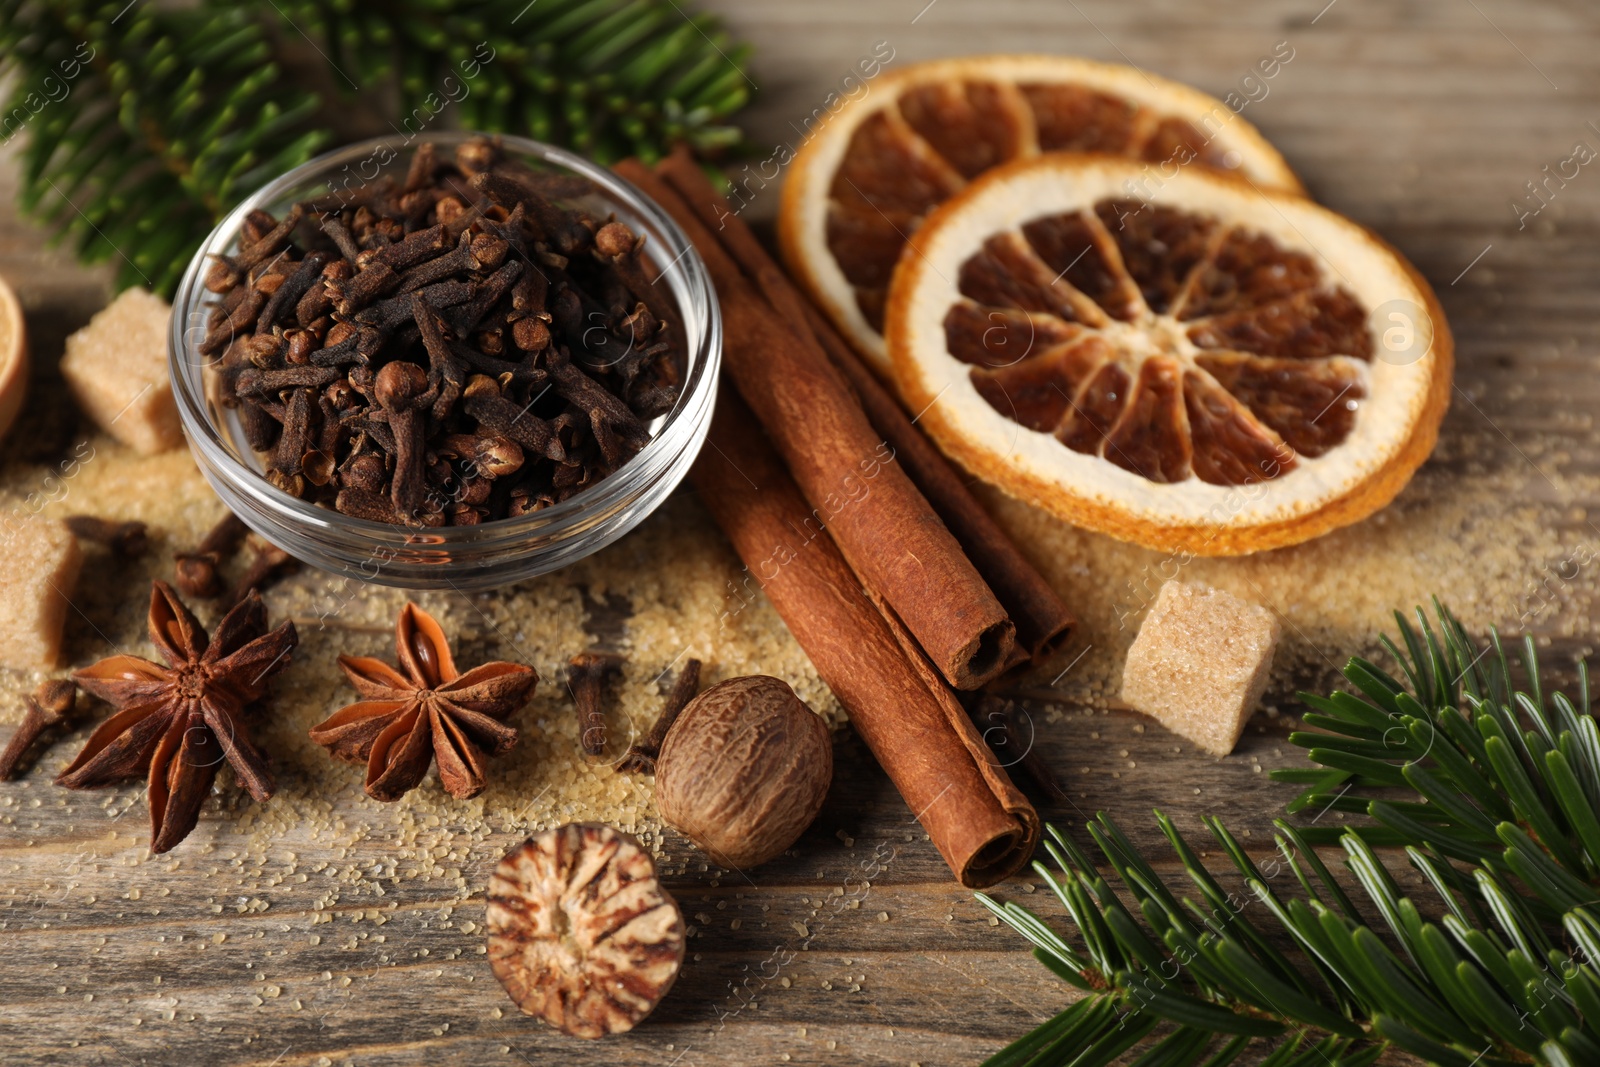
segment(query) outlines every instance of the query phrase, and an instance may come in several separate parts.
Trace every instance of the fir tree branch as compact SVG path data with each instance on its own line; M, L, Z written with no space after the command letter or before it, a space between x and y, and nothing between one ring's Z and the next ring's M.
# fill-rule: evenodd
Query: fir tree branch
M311 157L328 136L308 125L318 103L315 95L285 87L261 26L252 14L230 6L181 10L64 0L0 0L0 57L16 83L3 114L29 116L7 135L26 133L21 206L56 231L56 240L70 240L83 261L115 260L118 287L138 284L169 293L199 242L225 210L258 185ZM52 85L63 85L66 94L54 100Z
M1392 1046L1441 1067L1538 1063L1558 1067L1600 1062L1600 914L1594 889L1600 832L1595 816L1600 751L1583 670L1577 702L1543 689L1531 641L1521 657L1530 680L1525 691L1513 687L1510 658L1496 635L1487 650L1476 650L1457 619L1436 603L1437 631L1419 610L1415 627L1400 618L1401 649L1389 641L1404 683L1358 657L1344 671L1357 692L1311 698L1306 724L1327 732L1294 735L1323 771L1292 771L1278 777L1311 786L1290 808L1330 804L1371 815L1373 825L1330 832L1275 821L1280 858L1264 872L1219 821L1206 826L1248 889L1243 900L1224 890L1169 819L1156 815L1195 895L1180 898L1104 813L1086 827L1103 863L1133 906L1126 905L1089 856L1052 826L1045 847L1057 870L1035 862L1034 869L1056 893L1082 937L1081 948L1070 945L1027 909L979 894L980 901L1030 941L1040 962L1088 996L989 1060L1004 1065L1106 1065L1164 1027L1168 1032L1133 1061L1141 1067L1223 1067L1256 1047L1274 1046L1263 1064L1369 1064ZM1404 895L1375 847L1394 843L1432 890L1424 900ZM1359 890L1354 896L1339 885L1315 848L1336 843ZM1341 797L1346 787L1409 789L1417 800ZM1287 868L1301 892L1287 895L1272 883Z
M1538 901L1556 905L1594 899L1600 871L1600 733L1590 712L1587 667L1580 664L1577 699L1543 689L1535 645L1525 638L1520 659L1529 684L1526 692L1514 688L1512 658L1496 633L1486 649L1477 649L1453 615L1436 603L1437 629L1419 609L1415 626L1396 613L1404 651L1386 637L1383 642L1407 679L1405 687L1363 658L1352 659L1344 674L1360 694L1300 695L1312 709L1303 722L1314 729L1290 735L1316 763L1335 772L1314 781L1288 806L1290 812L1332 804L1340 810L1368 815L1375 825L1361 832L1370 841L1432 848L1457 861L1485 866L1534 890ZM1372 787L1402 787L1416 794L1416 803L1363 795ZM1306 833L1313 844L1329 843L1331 831L1314 829Z
M684 14L672 0L300 0L237 4L214 0L183 8L91 0L0 0L0 70L13 85L0 117L0 138L26 137L20 206L70 243L84 262L114 261L118 288L139 284L169 295L196 248L226 211L261 184L308 159L331 141L324 101L282 75L279 48L306 36L342 89L402 103L393 128L415 133L452 104L448 125L523 135L566 145L606 163L630 154L653 159L681 140L706 153L738 143L739 132L725 121L747 101L753 87L742 67L749 49L731 42L714 18Z
M509 132L568 146L605 164L634 154L649 163L683 140L703 153L737 144L741 134L724 121L748 102L753 85L744 69L749 47L734 44L713 17L687 14L672 0L405 0L278 0L276 8L294 31L308 33L362 91L395 79L404 108L443 94L446 77L460 82L463 68L476 72L468 93L460 99L463 126Z

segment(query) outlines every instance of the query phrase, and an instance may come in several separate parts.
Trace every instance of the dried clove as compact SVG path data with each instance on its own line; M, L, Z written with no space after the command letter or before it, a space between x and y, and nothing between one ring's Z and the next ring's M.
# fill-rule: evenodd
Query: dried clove
M643 238L635 235L624 225L612 221L596 233L594 252L596 258L610 266L629 291L649 309L656 319L665 322L673 319L672 307L665 297L663 288L647 276L642 258Z
M273 369L258 369L254 367L247 367L240 371L235 380L235 392L240 399L256 399L276 396L288 389L322 388L344 378L336 368L305 364Z
M406 517L392 504L388 495L383 492L352 484L340 489L336 497L336 510L343 514L368 521L398 525L406 523Z
M292 570L299 563L285 551L267 542L254 546L254 555L251 563L219 607L224 613L242 601L253 591L262 592L271 582Z
M440 164L436 148L432 142L424 142L419 146L410 163L404 189L407 193L422 190L434 183Z
M604 708L604 693L607 681L619 673L622 665L622 658L615 653L596 650L588 650L575 655L569 662L568 683L578 713L581 747L589 755L599 755L604 751L606 736Z
M425 229L414 231L397 243L361 253L356 258L357 266L363 269L373 263L380 263L397 272L403 272L416 265L435 258L448 249L446 229L441 224Z
M473 252L471 233L463 232L455 249L421 264L401 277L399 293L408 293L447 279L454 275L478 270L484 265Z
M119 522L89 515L73 515L64 520L74 535L80 539L104 545L121 558L134 558L142 555L148 550L148 530L146 524L140 521L127 521Z
M565 449L551 424L501 396L497 383L484 375L476 375L469 381L465 391L464 409L476 419L482 430L511 439L523 447L527 452L560 463L566 459Z
M679 674L651 731L643 741L633 744L616 769L625 773L654 774L661 747L678 715L698 693L701 661L691 658Z
M175 580L181 594L191 598L206 598L218 596L223 591L217 568L236 553L248 531L248 527L230 511L213 527L194 551L175 553Z
M262 310L256 324L256 335L270 334L270 324L276 321L286 308L297 306L301 299L319 277L328 259L327 253L313 251L301 262L292 275L276 288Z
M15 777L20 762L41 734L48 728L66 722L74 709L77 687L69 678L43 682L25 702L25 719L13 735L0 757L0 780L10 780Z
M480 476L486 480L501 478L517 472L524 463L524 452L515 441L494 434L480 435L448 435L438 442L436 449L440 457L463 461L462 470L470 477Z
M374 387L374 395L382 409L394 438L394 465L391 497L394 508L407 515L421 506L425 492L423 478L425 425L419 409L429 400L427 373L417 364L393 361L378 372Z
M197 347L200 354L207 357L218 355L238 337L254 326L258 315L268 302L269 295L257 289L251 288L244 291L244 296L224 318L210 326L206 335Z
M326 218L320 224L322 231L328 235L341 255L352 262L359 258L361 251L356 244L347 227L337 218Z
M309 388L296 388L288 391L285 401L281 435L276 448L269 477L273 474L281 475L282 479L273 479L275 484L299 497L304 488L299 484L303 471L303 459L310 449L313 430L312 421L316 410L313 399L313 391ZM295 483L295 489L287 489L286 483ZM307 370L318 370L318 368L303 368Z
M515 311L515 294L526 269L521 261L510 261L479 283L477 294L471 301L458 305L452 310L450 319L451 327L457 336L468 336L491 310L500 305L508 293L512 293L512 304Z

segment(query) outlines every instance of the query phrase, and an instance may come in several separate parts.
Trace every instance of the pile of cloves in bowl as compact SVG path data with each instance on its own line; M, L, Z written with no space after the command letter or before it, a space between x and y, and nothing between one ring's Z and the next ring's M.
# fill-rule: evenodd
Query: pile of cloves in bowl
M418 146L402 186L384 177L355 190L294 205L281 220L255 210L244 221L237 255L215 258L204 281L217 300L198 352L215 363L214 397L237 414L247 442L261 456L268 481L287 493L359 518L404 525L469 525L536 512L591 487L637 454L650 438L650 421L672 410L685 373L684 335L664 286L653 285L641 238L620 221L600 219L572 203L595 190L585 178L540 170L507 155L495 141L477 137L443 159L430 142Z

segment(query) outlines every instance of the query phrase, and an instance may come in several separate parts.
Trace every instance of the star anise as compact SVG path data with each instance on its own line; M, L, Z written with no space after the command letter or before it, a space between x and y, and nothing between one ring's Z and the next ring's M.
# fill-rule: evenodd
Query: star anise
M431 616L408 601L395 624L399 670L375 658L341 656L339 662L363 700L342 709L310 731L311 738L342 760L367 763L365 793L379 801L394 801L419 784L436 758L443 789L460 800L475 796L485 788L484 767L486 757L502 754L517 742L518 732L503 721L530 698L539 676L532 667L501 661L487 663L462 674L456 668L443 630Z
M285 668L299 637L291 621L267 633L267 612L258 594L252 592L221 620L212 639L165 581L154 582L148 621L150 639L169 667L130 654L115 655L74 673L76 684L118 709L92 735L82 751L57 779L57 784L76 789L104 786L147 772L153 853L169 851L192 831L223 759L231 765L239 782L256 801L267 801L275 788L263 753L251 742L245 720L245 710L266 697L268 678Z

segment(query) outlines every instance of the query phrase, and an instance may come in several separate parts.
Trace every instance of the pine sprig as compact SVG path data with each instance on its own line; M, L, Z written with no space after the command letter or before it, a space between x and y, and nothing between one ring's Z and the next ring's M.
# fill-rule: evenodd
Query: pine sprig
M1246 888L1243 898L1224 890L1171 822L1157 812L1159 827L1179 859L1193 895L1180 899L1107 815L1086 827L1105 869L1052 826L1045 848L1058 870L1034 863L1076 924L1083 944L1074 948L1027 909L979 894L980 901L1035 945L1034 955L1063 980L1090 995L991 1058L990 1065L1101 1067L1163 1031L1136 1060L1139 1067L1223 1067L1258 1046L1273 1047L1264 1064L1365 1065L1393 1046L1441 1067L1538 1063L1556 1067L1600 1062L1600 916L1594 886L1599 840L1594 815L1600 760L1584 671L1577 702L1543 689L1531 641L1521 657L1530 683L1514 688L1510 658L1496 635L1487 650L1475 649L1458 620L1437 604L1437 631L1419 610L1415 628L1400 617L1402 649L1386 641L1405 678L1401 682L1359 657L1344 672L1359 693L1306 698L1316 710L1305 722L1326 732L1294 735L1324 769L1277 775L1310 786L1291 807L1334 807L1368 814L1373 825L1326 831L1275 821L1279 860L1264 872L1217 819L1205 823ZM1431 889L1419 899L1404 894L1375 847L1395 844ZM1340 887L1315 848L1337 844L1359 891ZM1351 798L1354 789L1409 790L1417 799ZM1299 892L1274 884L1286 869Z
M1530 683L1527 692L1512 691L1510 658L1497 633L1486 650L1476 650L1453 615L1438 606L1438 631L1419 610L1415 627L1396 614L1406 652L1385 639L1389 652L1401 663L1408 689L1365 660L1354 658L1344 673L1361 695L1301 696L1314 709L1303 721L1319 732L1296 732L1290 739L1327 770L1288 806L1291 813L1316 806L1369 815L1377 826L1361 831L1374 844L1414 844L1425 840L1451 859L1485 866L1537 889L1539 898L1561 905L1593 900L1600 876L1600 731L1589 711L1588 669L1580 663L1577 700L1542 690L1536 646L1525 638L1521 659ZM1357 794L1374 787L1403 788L1418 795L1415 803ZM1326 843L1327 831L1310 830L1312 843ZM1275 772L1277 779L1296 780L1297 774Z
M340 84L364 89L396 79L404 112L414 108L432 94L441 101L462 90L445 87L446 77L461 85L463 68L475 72L459 102L466 127L513 132L565 145L606 164L635 154L649 163L682 141L704 152L736 144L741 134L725 120L749 101L752 84L744 69L750 49L735 43L712 16L688 14L670 0L295 0L277 0L286 31L310 34L341 71Z
M331 144L327 109L350 101L322 99L281 72L290 47L310 48L328 67L326 80L351 96L384 102L377 108L402 135L451 126L512 133L568 146L605 163L631 154L652 160L682 141L705 153L735 145L741 134L726 120L748 101L752 86L743 68L749 49L733 42L714 18L685 12L672 0L281 0L242 3L214 0L179 6L94 0L0 0L0 74L10 77L11 94L0 117L0 139L25 136L21 208L53 229L85 262L114 261L118 288L138 284L169 295L197 246L221 217L249 192Z
M182 10L76 0L0 0L0 64L15 75L4 115L28 117L7 135L27 135L20 206L46 223L87 262L116 261L118 287L140 284L161 292L171 291L197 244L225 210L264 181L310 158L328 137L307 124L318 103L315 95L286 86L258 20L238 8L208 7Z

